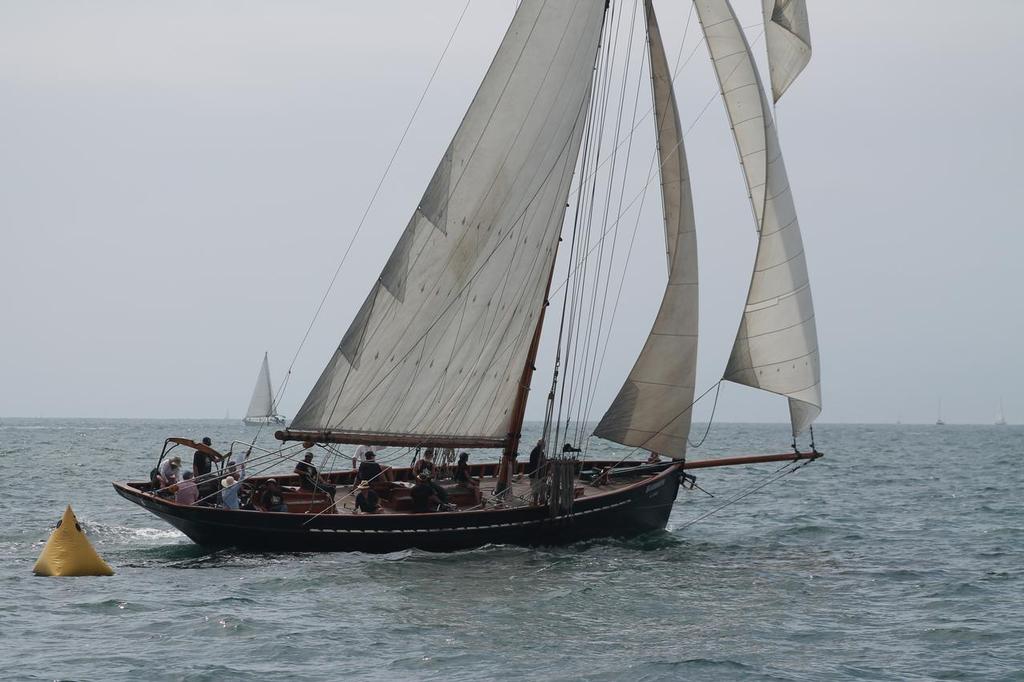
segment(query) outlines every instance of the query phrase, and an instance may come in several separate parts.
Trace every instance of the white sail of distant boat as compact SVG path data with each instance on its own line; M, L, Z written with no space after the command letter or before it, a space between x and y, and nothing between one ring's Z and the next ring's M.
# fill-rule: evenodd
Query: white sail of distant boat
M942 415L942 402L941 397L938 402L938 416L936 422L936 426L944 426L945 422Z
M1003 426L1007 425L1004 412L1003 401L1001 397L999 403L999 408L996 416L995 425L999 426Z
M268 354L265 353L246 415L242 421L247 424L261 424L266 423L283 424L286 418L277 414L274 402L269 367Z

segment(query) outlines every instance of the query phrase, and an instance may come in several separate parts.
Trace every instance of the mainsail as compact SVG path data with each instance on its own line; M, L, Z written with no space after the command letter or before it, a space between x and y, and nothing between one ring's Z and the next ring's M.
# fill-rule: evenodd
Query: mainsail
M645 2L665 228L668 281L659 311L643 348L623 386L595 430L595 435L627 446L638 447L680 458L684 457L691 424L696 368L698 323L698 274L696 234L689 177L682 134L670 71L651 0Z
M249 405L245 418L250 419L266 418L275 416L273 401L273 394L270 377L268 355L265 353Z
M773 92L773 101L778 101L789 86L806 66L811 58L810 32L805 0L763 0L764 21L770 78Z
M513 406L521 394L521 380L543 307L591 93L591 82L605 10L605 0L522 1L477 93L395 249L335 353L291 425L292 436L311 431L326 439L356 441L372 434L374 444L396 442L504 442L515 427Z
M794 436L810 426L821 410L819 354L812 299L801 235L773 119L751 51L728 0L696 0L695 3L731 122L756 221L759 239L754 269L745 309L724 378L737 383L788 396Z

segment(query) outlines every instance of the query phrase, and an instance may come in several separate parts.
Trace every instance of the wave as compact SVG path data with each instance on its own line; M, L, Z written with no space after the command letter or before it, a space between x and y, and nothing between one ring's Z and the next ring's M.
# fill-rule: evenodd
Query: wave
M174 528L164 527L157 528L149 527L135 527L105 524L97 522L80 519L82 527L88 537L96 544L122 544L129 543L166 544L171 540L179 541L187 536Z

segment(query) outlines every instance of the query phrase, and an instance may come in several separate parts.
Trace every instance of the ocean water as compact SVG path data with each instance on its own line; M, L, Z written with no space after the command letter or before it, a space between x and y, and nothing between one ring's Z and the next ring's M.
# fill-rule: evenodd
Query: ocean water
M773 474L778 464L698 471L700 490L681 492L667 531L636 539L537 549L496 546L447 555L411 551L388 555L334 554L256 554L203 550L150 514L116 496L108 481L145 478L166 435L211 436L217 446L255 432L231 421L0 420L0 595L0 679L155 680L291 679L302 680L832 680L1024 680L1024 427L821 425L816 432L825 457L696 523L692 522ZM31 567L68 501L97 549L117 571L114 577L57 579L32 576ZM692 458L787 450L785 426L720 424Z

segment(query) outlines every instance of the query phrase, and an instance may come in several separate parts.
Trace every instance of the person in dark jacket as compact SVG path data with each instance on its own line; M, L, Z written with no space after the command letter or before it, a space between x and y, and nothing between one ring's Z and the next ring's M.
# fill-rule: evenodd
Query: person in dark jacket
M274 512L289 512L283 497L283 492L280 485L275 479L272 478L266 481L266 488L262 493L260 499L260 505L265 511Z
M297 463L293 472L299 475L300 481L300 488L304 490L325 492L333 497L336 492L336 486L327 482L320 476L317 468L312 464L313 456L313 452L306 452L304 456L304 461Z
M368 482L364 480L357 485L356 489L358 492L355 499L355 506L354 513L377 513L381 511L381 505L379 496L370 486Z
M375 461L375 452L369 451L364 454L365 460L359 465L355 479L357 484L363 481L371 483L389 481L393 479L393 473L391 467L384 467Z
M439 487L434 484L430 479L429 474L421 473L417 476L417 481L410 492L413 503L413 512L420 513L435 511L444 504L443 500L438 494Z
M531 451L528 467L531 490L531 500L533 505L537 505L541 504L546 476L545 440L539 439L536 445Z

